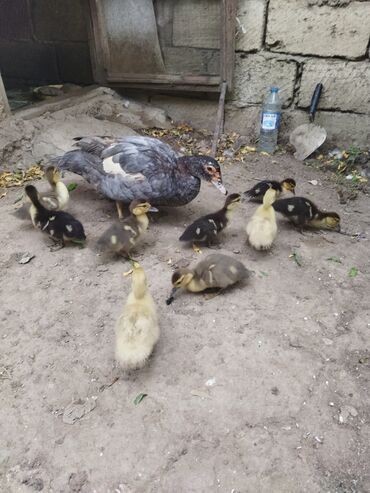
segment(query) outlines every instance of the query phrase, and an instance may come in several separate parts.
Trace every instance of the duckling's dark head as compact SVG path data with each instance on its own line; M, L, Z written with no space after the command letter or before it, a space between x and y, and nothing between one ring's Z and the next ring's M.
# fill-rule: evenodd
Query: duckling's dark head
M174 300L175 295L177 291L181 288L186 287L190 283L194 276L192 271L188 269L184 268L183 269L179 269L174 272L172 276L171 282L173 287L169 297L166 301L167 305L171 304Z
M151 212L156 212L159 210L154 207L152 207L150 203L147 201L143 199L143 200L136 199L131 202L129 207L130 213L135 215L138 216L145 214L150 211Z
M226 195L227 192L222 182L221 168L218 162L213 158L209 156L199 155L194 156L184 156L179 158L179 162L186 165L186 166L192 175L204 180L210 182L222 193Z
M340 215L334 212L325 212L324 215L323 221L326 227L326 228L337 231L340 231Z
M228 209L233 209L238 205L240 204L241 200L241 195L237 193L233 193L233 194L228 195L225 201L225 207Z
M27 196L28 196L32 203L38 202L38 192L36 188L32 185L27 185L25 188L25 192Z
M285 178L281 183L281 185L284 190L292 192L294 194L295 194L295 190L296 184L295 180L291 178Z

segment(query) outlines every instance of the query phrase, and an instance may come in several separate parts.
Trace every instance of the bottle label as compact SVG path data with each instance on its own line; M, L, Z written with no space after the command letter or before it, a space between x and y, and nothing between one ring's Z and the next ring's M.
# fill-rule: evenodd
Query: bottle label
M274 130L278 128L279 124L279 113L267 112L263 112L262 115L261 122L261 126L263 130Z

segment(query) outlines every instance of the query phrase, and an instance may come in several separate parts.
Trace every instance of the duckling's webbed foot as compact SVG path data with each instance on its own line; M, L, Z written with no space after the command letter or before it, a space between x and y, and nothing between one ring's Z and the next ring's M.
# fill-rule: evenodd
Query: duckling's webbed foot
M214 292L210 292L205 295L205 300L208 301L220 295L224 288L216 288L216 289Z
M49 244L49 251L51 252L55 252L60 250L64 248L65 246L65 242L64 244L63 240L57 240L53 238L52 237L53 243Z

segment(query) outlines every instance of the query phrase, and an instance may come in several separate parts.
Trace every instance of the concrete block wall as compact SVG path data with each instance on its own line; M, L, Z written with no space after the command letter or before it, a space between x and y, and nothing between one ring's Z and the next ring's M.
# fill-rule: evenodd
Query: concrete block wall
M322 82L324 86L316 122L326 125L329 140L338 140L370 146L370 1L341 0L239 0L236 49L235 86L228 100L228 112L238 124L234 127L246 133L256 132L256 128L249 120L271 85L280 86L284 112L282 133L286 137L295 124L305 121L313 90L317 82ZM228 118L227 125L233 129L233 122Z
M87 21L89 13L87 0L1 0L0 27L0 68L6 88L18 87L24 85L48 83L70 82L88 84L93 82L88 42Z

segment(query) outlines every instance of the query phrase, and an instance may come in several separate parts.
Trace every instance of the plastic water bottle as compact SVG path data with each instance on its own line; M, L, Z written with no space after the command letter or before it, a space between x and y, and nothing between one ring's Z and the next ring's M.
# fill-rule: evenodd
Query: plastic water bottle
M278 135L278 130L280 122L281 112L281 103L279 95L279 88L275 87L271 87L270 91L263 104L261 119L259 141L259 145L258 147L259 151L263 151L271 154L276 150Z

